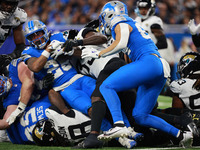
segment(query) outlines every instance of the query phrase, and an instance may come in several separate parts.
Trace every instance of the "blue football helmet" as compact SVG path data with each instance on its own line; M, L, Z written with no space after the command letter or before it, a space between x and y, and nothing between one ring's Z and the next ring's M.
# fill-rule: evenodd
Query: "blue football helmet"
M29 21L26 25L24 29L24 33L27 40L29 41L30 45L34 47L39 49L43 49L46 45L49 40L49 36L50 32L48 32L46 25L42 22L38 20L31 20L33 21ZM34 39L35 34L36 35L43 35L39 37L40 38Z
M146 19L151 16L155 14L155 9L156 7L155 0L139 0L136 5L135 13L138 14L136 15L143 19ZM144 15L140 14L139 8L140 9L141 8L148 8L148 11L146 15Z
M179 62L177 66L177 74L178 78L199 78L200 76L200 54L196 52L189 52L187 53L181 57Z
M114 16L118 15L122 15L124 14L128 15L128 13L127 6L123 3L120 1L112 1L107 3L106 3L102 9L100 14L99 17L100 23L100 27L99 27L103 34L108 35L112 33L108 30L110 30L110 26L111 20Z
M8 77L7 77L0 75L0 97L3 96L5 96L9 91L12 85L11 84Z

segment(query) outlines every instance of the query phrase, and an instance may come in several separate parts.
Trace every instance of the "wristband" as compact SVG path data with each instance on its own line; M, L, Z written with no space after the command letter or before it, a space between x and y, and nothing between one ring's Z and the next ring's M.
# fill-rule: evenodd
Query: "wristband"
M21 112L22 109L24 111L26 107L26 105L20 101L18 105L18 110L19 108Z
M47 51L45 49L42 53L42 55L48 59L50 55L51 54Z

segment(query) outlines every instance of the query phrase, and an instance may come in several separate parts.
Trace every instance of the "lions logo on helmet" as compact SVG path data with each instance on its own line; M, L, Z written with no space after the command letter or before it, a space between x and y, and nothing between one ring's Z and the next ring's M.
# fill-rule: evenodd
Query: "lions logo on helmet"
M27 40L29 41L30 45L34 47L39 49L43 49L46 45L49 40L49 34L50 34L47 29L46 25L42 22L38 20L31 20L33 21L29 21L26 25L24 29L24 33ZM40 36L39 38L35 38L35 36Z
M0 97L3 96L5 96L9 91L12 86L11 82L10 82L8 77L2 76L0 74Z
M127 15L128 13L127 6L123 3L119 1L112 1L107 3L106 3L102 9L100 15L99 14L99 19L101 23L100 22L100 27L98 28L102 28L102 33L106 35L111 34L111 32L109 31L111 19L115 16L118 15L125 14Z
M155 14L155 6L156 8L155 1L153 0L139 0L136 5L135 13L141 18L144 19L146 19L151 16ZM143 15L141 14L139 9L141 8L148 8L148 10L146 14L147 15Z
M0 19L8 19L15 11L18 5L19 1L20 0L0 0Z
M187 53L181 57L179 62L177 66L177 72L179 79L180 77L182 78L186 78L190 77L191 78L195 78L200 75L200 54L195 52L189 52Z

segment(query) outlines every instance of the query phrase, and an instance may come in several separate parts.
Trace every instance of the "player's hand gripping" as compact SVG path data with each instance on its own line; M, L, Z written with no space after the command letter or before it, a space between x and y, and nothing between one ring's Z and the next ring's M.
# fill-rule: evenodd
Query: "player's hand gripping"
M82 51L81 57L82 59L87 57L98 58L99 58L99 53L101 52L93 48L84 48Z
M26 107L26 105L24 103L20 102L19 103L16 109L14 110L16 111L13 111L6 121L6 123L7 121L9 125L13 124L15 122L16 118L21 117L21 116L24 111Z

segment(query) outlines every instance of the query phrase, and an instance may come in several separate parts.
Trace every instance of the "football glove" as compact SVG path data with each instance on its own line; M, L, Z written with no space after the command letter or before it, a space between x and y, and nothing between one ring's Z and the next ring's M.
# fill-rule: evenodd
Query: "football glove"
M0 74L3 75L1 74L7 75L8 71L6 68L10 63L12 61L12 57L11 57L8 55L2 54L4 55L0 55Z
M188 27L191 34L194 35L198 33L200 29L200 24L196 25L195 24L194 19L191 19L188 24Z
M20 102L19 103L16 109L14 110L16 111L13 111L6 121L6 123L7 121L9 125L13 124L15 122L16 118L21 117L21 116L24 111L26 107L26 105L24 103Z
M51 50L56 50L58 46L62 45L64 43L56 40L54 40L52 41L51 42L48 46L47 48Z
M52 73L47 73L47 74L42 80L42 88L45 89L51 89L53 85L54 79L54 74Z
M79 31L74 29L72 29L70 30L69 31L68 39L74 39L75 37L75 35L76 37Z
M63 45L62 47L65 49L63 49L65 53L66 52L72 51L73 47L82 46L83 44L83 40L67 40Z
M51 56L53 59L57 59L57 57L63 54L64 54L63 47L62 49L60 45L59 47L57 47L52 53L51 51Z
M84 48L82 51L81 58L83 59L89 57L95 58L99 58L99 53L101 52L93 48Z

